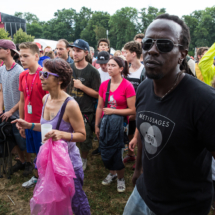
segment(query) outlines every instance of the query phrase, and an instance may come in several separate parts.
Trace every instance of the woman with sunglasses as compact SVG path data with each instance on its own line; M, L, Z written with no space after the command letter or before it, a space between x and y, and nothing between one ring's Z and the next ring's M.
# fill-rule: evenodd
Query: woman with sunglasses
M124 118L126 118L125 122L127 123L127 119L126 116L133 115L135 114L135 98L136 100L135 91L133 85L127 80L123 77L127 77L129 72L128 65L122 58L118 57L114 57L108 61L108 72L112 79L104 82L100 85L99 93L99 97L97 109L96 114L96 121L95 132L98 139L100 138L99 142L100 146L102 159L106 168L110 170L110 172L107 176L102 182L103 185L108 185L112 182L117 178L117 192L125 192L124 167L122 158L124 146L124 128L123 126L124 122ZM113 122L108 125L106 123L108 120ZM99 125L101 121L101 127L99 129ZM104 125L104 124L106 124L106 129ZM103 117L102 121L100 120Z
M41 119L40 123L29 123L21 119L13 121L13 123L17 123L17 129L31 129L37 131L41 131L41 124L47 123L52 125L53 128L56 128L62 105L63 105L65 100L69 97L69 100L66 106L64 114L58 130L53 129L53 130L46 134L44 141L45 141L51 138L55 141L62 139L68 143L68 149L69 155L73 165L76 176L74 180L75 186L75 194L72 200L72 209L75 215L80 215L90 215L90 208L87 197L82 188L83 184L84 175L82 167L82 163L80 155L79 150L76 145L76 142L83 142L86 137L86 133L82 115L79 107L76 101L65 92L64 90L70 82L72 73L72 70L69 64L65 61L59 58L55 59L50 59L45 61L43 69L40 73L40 77L42 85L43 90L50 91L48 95L44 96L43 101L44 106L43 107Z

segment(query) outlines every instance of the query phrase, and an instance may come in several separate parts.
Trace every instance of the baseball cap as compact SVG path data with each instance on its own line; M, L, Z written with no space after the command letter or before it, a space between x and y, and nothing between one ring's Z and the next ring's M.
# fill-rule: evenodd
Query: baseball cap
M86 51L90 52L90 50L88 42L85 41L81 39L79 39L75 40L75 42L71 45L69 46L71 47L75 47Z
M104 51L100 51L102 52L99 52L96 63L99 64L104 64L108 63L109 59L110 61L110 56L108 52Z
M20 54L16 48L16 45L10 40L1 39L0 42L0 47L4 48L5 49L10 49L17 53L18 54Z

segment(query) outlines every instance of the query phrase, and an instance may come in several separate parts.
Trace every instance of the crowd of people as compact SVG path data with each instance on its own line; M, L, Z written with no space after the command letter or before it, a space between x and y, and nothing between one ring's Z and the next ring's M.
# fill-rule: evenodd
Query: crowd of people
M214 131L215 121L213 112L215 108L215 43L210 47L199 47L195 61L188 55L190 36L189 29L183 21L175 15L163 14L157 17L148 27L145 33L137 34L132 41L128 41L121 50L117 50L114 55L110 54L110 41L102 37L98 42L97 49L98 53L95 58L95 49L82 39L77 39L71 44L63 38L58 41L55 50L48 46L43 49L40 43L26 42L16 45L11 40L0 40L0 120L11 122L15 141L9 143L10 148L15 155L16 163L12 168L12 172L23 170L23 175L29 177L28 181L21 185L25 188L33 187L37 182L39 177L37 166L37 156L32 163L31 154L38 155L43 142L51 138L53 141L64 140L68 145L68 153L72 163L76 177L74 178L75 194L72 199L71 207L75 215L91 215L89 202L83 189L84 173L88 166L87 159L92 148L93 139L98 140L98 146L91 155L101 155L104 166L110 173L100 182L104 185L108 185L117 180L117 192L126 192L126 183L124 177L126 173L125 165L129 162L134 162L133 168L134 172L132 180L134 189L124 209L123 215L207 215L214 202L215 168L214 160L215 154ZM52 130L45 135L45 140L41 139L41 124L52 124ZM66 101L66 107L61 114L62 108ZM62 119L57 127L58 121L62 114ZM128 154L123 158L125 150ZM80 143L78 148L76 143Z

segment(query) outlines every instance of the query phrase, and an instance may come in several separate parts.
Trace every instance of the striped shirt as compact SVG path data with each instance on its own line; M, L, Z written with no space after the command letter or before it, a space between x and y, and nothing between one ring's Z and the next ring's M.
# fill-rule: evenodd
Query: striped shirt
M3 98L4 102L5 112L9 111L12 108L18 103L20 99L19 84L19 77L20 73L24 70L20 65L16 64L11 70L7 70L5 65L1 67L0 68L0 84L2 84L3 94ZM12 119L17 118L19 118L19 110L15 111L11 117Z

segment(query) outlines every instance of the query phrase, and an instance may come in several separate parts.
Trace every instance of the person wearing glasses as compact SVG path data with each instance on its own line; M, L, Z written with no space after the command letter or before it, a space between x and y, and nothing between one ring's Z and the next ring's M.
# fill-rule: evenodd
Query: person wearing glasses
M82 188L83 184L84 177L84 173L82 167L82 162L79 150L75 142L83 142L86 138L86 134L85 127L82 115L79 106L75 100L71 97L64 91L70 82L72 74L72 70L69 64L63 59L58 58L56 59L49 59L44 61L44 65L43 69L39 73L40 78L43 90L49 92L49 94L43 97L43 104L41 118L39 123L28 122L21 119L17 119L12 123L17 123L18 129L29 129L35 131L41 131L41 124L47 123L52 125L53 130L46 134L44 141L48 140L51 137L53 141L57 141L61 139L68 143L68 151L71 161L73 165L76 177L74 180L75 186L75 194L72 199L72 209L74 214L81 215L81 214L90 215L90 208L88 200L86 195ZM57 125L58 119L60 115L62 105L63 105L65 100L69 98L69 100L66 106L64 114L58 130L55 129Z
M39 72L42 71L42 67L38 63L40 51L36 43L30 42L24 42L19 45L20 51L20 60L22 65L24 69L27 69L20 74L19 81L20 100L19 105L19 112L20 118L30 123L32 122L39 123L42 111L42 107L43 105L42 100L46 93L42 88L42 86L39 75ZM31 161L31 154L33 153L37 155L39 151L41 144L41 132L28 129L21 129L20 133L22 137L26 138L26 146L28 155ZM35 165L36 170L35 175L31 179L21 185L25 188L30 188L36 184L38 177L38 173ZM32 174L34 167L27 162L27 171L26 169L23 174L26 178L30 174Z
M142 44L144 63L146 70L147 79L139 85L136 94L136 122L137 127L135 136L129 144L129 148L133 148L137 143L138 149L135 171L132 180L135 187L125 207L123 215L153 215L158 214L173 215L203 215L209 213L212 200L211 158L215 156L215 143L214 145L215 134L214 130L215 124L215 117L214 113L215 107L215 90L192 76L186 73L188 68L185 59L188 52L190 41L190 36L189 29L184 22L179 17L167 14L162 14L155 19L147 28Z

